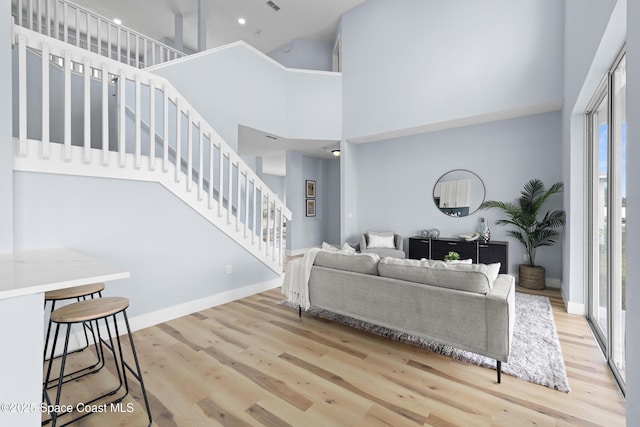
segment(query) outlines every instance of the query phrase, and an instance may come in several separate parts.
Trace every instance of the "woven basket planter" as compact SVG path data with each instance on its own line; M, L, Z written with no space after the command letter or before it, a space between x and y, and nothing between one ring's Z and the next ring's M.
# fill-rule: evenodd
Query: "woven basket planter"
M519 285L525 288L531 289L535 289L539 290L545 288L545 268L540 266L531 266L523 264L519 264Z

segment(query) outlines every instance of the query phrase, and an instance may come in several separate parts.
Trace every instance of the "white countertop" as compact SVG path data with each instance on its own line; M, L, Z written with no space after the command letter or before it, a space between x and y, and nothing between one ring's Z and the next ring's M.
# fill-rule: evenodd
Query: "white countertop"
M0 254L0 299L10 298L98 282L126 278L130 276L129 272L102 262L69 249L48 249L44 250L20 251L6 254Z

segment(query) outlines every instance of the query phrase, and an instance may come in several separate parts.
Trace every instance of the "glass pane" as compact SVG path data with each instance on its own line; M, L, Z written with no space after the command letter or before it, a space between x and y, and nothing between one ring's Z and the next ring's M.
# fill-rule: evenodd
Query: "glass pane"
M612 343L612 359L624 381L625 375L625 326L626 252L626 101L626 61L624 57L613 74L613 135L613 169L610 174L615 180L615 200L616 207L612 210L611 220L612 246L613 250L611 264L612 274L612 323L611 327Z
M597 179L594 191L594 209L595 245L594 285L592 307L592 319L606 340L608 330L607 323L607 305L608 297L607 293L608 271L608 239L607 216L608 180L608 154L609 150L608 131L608 118L607 111L608 97L604 97L593 116L594 136L597 140L594 145L596 150L595 156L597 163Z

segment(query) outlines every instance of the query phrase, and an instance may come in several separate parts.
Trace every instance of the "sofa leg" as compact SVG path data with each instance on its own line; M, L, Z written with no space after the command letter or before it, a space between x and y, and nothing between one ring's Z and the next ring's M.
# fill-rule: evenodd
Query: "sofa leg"
M499 360L496 361L497 379L497 383L500 384L501 382L501 366L502 362Z
M300 317L301 319L301 316L302 310L300 305L298 308L299 319Z

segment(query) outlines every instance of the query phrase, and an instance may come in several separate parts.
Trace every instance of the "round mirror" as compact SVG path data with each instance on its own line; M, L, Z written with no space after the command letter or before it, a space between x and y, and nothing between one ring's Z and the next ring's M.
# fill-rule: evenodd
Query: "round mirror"
M483 202L485 197L485 188L483 183L479 176L469 170L457 169L448 172L440 177L434 187L433 194L433 198L437 208L446 215L454 217L463 217L471 214L477 210Z

